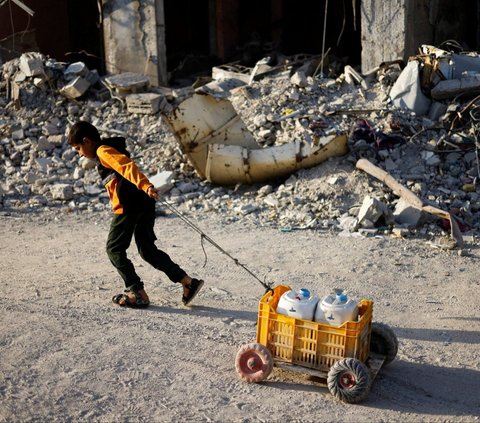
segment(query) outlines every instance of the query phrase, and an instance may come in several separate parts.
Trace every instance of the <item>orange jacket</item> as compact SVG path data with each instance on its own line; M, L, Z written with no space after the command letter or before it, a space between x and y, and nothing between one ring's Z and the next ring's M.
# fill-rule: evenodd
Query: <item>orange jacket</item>
M127 155L120 152L111 146L102 144L98 148L96 152L100 165L107 169L111 169L122 177L133 184L139 190L143 191L149 200L151 198L146 195L149 187L153 185L144 174L140 171L135 163ZM119 189L119 178L113 173L104 181L113 210L114 214L123 214L125 210L125 203L129 198L123 198ZM134 191L130 194L136 194ZM132 202L135 199L131 198Z

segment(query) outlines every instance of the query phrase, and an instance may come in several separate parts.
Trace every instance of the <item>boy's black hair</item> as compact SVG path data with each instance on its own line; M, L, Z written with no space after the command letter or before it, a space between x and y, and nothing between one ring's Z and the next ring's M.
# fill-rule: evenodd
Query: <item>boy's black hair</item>
M101 140L99 133L95 126L85 121L79 121L73 125L69 132L68 137L68 142L71 146L80 145L84 144L83 139L86 137L96 142L100 142Z

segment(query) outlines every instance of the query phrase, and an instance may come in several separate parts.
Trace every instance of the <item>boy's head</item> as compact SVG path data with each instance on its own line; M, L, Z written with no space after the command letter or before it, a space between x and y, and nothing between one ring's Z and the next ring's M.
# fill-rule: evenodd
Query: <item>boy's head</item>
M96 150L101 140L98 130L91 124L85 121L79 121L73 125L68 134L68 143L82 156L92 159L94 159L96 155Z

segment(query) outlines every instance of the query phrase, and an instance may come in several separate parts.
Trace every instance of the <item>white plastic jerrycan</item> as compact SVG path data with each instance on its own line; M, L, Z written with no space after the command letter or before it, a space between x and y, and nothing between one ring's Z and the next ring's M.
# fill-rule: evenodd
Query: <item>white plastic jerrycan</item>
M317 295L312 295L308 289L303 288L298 291L291 290L286 292L280 297L276 311L280 314L286 315L292 317L313 321L315 311L319 298Z
M339 326L348 321L356 321L358 318L358 305L357 301L346 297L347 296L342 289L335 289L333 293L322 298L316 309L314 318L316 322L327 324L334 326Z

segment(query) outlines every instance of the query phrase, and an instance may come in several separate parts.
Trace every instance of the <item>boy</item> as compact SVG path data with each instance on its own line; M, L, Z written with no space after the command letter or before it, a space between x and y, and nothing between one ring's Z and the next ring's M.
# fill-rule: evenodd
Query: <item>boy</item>
M153 267L165 273L173 283L181 283L183 287L182 301L185 306L191 302L203 285L204 281L192 278L182 269L164 252L158 249L155 244L156 237L154 232L155 214L155 200L160 194L131 159L126 149L125 138L119 137L101 139L98 130L91 124L85 121L79 121L69 130L68 143L82 156L96 160L98 170L108 193L114 214L109 231L106 248L109 259L125 282L125 293L116 295L112 298L113 302L121 306L138 307L146 307L151 303L143 285L126 253L134 236L140 256Z

